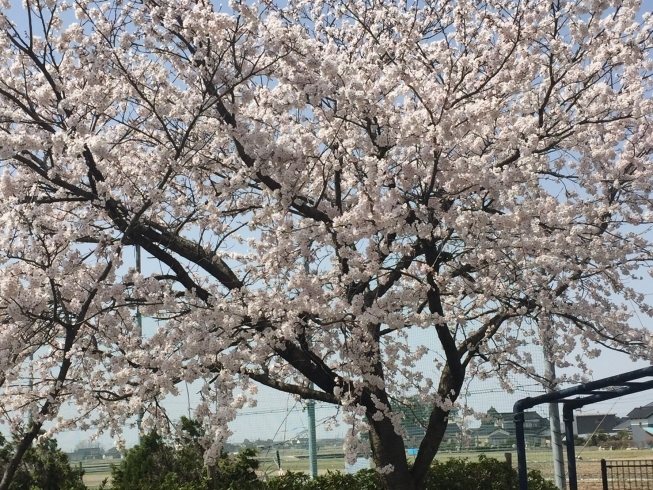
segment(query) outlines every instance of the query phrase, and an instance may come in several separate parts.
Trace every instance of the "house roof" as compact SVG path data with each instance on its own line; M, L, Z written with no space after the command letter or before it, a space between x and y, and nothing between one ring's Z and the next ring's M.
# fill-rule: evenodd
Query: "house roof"
M639 419L646 418L650 417L653 413L653 402L641 407L638 407L629 412L627 416L631 419Z
M104 452L102 448L98 447L89 447L85 448L79 448L75 449L74 453L81 454L93 454L102 453Z
M630 420L626 418L627 419L622 419L618 425L613 428L614 431L627 430L631 429L631 422Z
M503 435L505 436L510 435L510 432L506 430L499 427L496 427L494 431L493 431L487 436L490 437L499 435Z
M501 428L492 424L483 424L479 427L470 429L469 432L475 436L480 437L487 436L497 430L502 430Z
M462 431L458 424L454 423L449 423L446 428L445 433L447 435L452 435L461 433Z
M538 412L534 411L524 411L524 421L535 420L546 420ZM514 414L511 412L505 412L499 414L503 420L507 420L514 421Z
M614 432L614 428L620 423L615 414L594 414L592 415L580 415L576 416L576 420L577 434L590 434L600 430L606 433Z

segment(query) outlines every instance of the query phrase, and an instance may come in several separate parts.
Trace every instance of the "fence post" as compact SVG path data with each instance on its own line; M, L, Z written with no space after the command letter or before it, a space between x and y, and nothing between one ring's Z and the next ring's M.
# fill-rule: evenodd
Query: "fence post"
M515 403L514 416L516 440L516 448L518 459L518 484L519 490L528 490L528 477L526 457L526 450L524 428L524 421L525 417L523 412L524 408L519 404L521 400Z
M513 488L514 486L514 479L513 475L514 475L512 467L512 453L510 452L505 452L504 454L506 466L507 468L507 480L508 488Z
M207 467L207 474L209 481L209 489L211 490L215 490L216 486L216 481L217 477L216 473L217 469L217 462L208 466Z
M606 460L605 459L601 459L601 468L602 488L604 490L608 490L607 468Z
M568 476L569 490L578 490L577 482L576 459L574 443L573 422L574 418L573 407L566 403L563 406L563 419L565 423L567 452Z

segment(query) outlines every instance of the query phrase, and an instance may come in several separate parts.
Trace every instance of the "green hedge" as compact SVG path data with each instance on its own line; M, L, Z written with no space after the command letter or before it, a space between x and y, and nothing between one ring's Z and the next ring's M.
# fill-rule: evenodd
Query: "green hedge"
M198 437L202 434L201 427L190 419L182 418L182 431L174 446L155 433L144 436L140 444L129 450L119 465L112 468L112 490L207 490L211 488L203 463L202 450L198 443ZM222 454L217 462L213 490L382 490L383 486L376 470L364 470L352 475L332 471L313 479L302 473L290 473L264 481L258 479L256 471L259 465L255 450L249 449L235 455ZM481 455L478 460L456 459L433 463L426 477L426 490L517 490L517 471L504 462ZM544 479L538 471L532 471L529 475L529 490L557 490L552 482Z
M481 455L477 461L470 461L466 459L452 459L442 462L438 461L434 462L429 471L426 481L426 490L517 490L518 486L516 469L510 467L504 462ZM382 490L383 486L375 470L364 470L353 475L331 472L313 479L302 473L292 473L279 477L274 477L260 488L267 490ZM539 471L530 471L529 476L529 490L556 490L555 484L544 478Z

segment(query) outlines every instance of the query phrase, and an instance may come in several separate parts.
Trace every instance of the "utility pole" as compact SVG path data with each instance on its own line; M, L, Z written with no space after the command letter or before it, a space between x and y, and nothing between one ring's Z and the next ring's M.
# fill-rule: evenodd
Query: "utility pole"
M138 302L136 304L136 334L140 345L142 342L142 319ZM140 245L135 245L135 253L136 269L139 274L141 274L141 250ZM141 408L137 416L138 440L140 445L141 439L141 432L143 415L143 411Z
M554 471L556 487L560 490L566 490L566 481L562 442L562 434L560 420L559 407L557 403L549 403L549 415ZM556 389L555 377L556 379L555 366L553 361L549 343L545 340L543 343L544 347L545 367L545 376L546 384L545 389L548 394Z
M310 478L315 478L318 476L317 457L316 429L315 410L315 401L310 399L307 402L308 426L308 431L309 469ZM310 386L311 390L315 386L311 382Z

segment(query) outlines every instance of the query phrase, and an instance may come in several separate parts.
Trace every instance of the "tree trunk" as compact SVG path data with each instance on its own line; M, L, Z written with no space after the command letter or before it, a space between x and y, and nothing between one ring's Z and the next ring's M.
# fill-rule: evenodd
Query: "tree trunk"
M370 425L370 442L372 449L374 460L377 470L381 470L380 474L385 490L421 490L421 486L417 485L412 476L409 470L403 438L397 434L393 425L389 419L384 418L380 421L374 420L368 409L367 419ZM391 464L392 470L387 472L390 468Z
M29 448L41 429L42 425L40 422L36 424L33 424L29 431L24 435L21 441L18 445L14 454L6 467L1 481L0 482L0 490L8 490L9 487L25 453Z

